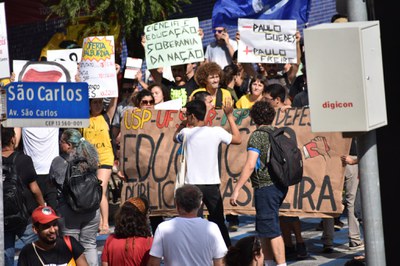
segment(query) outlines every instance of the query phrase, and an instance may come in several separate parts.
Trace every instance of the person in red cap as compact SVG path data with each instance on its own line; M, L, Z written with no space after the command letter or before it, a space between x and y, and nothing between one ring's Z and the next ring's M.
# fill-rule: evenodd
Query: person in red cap
M18 265L22 266L53 265L68 265L87 266L88 264L85 257L83 247L75 238L66 236L64 238L59 236L58 219L60 218L50 206L40 206L35 209L31 215L33 226L33 230L38 236L38 240L30 244L25 245L20 252L18 260Z

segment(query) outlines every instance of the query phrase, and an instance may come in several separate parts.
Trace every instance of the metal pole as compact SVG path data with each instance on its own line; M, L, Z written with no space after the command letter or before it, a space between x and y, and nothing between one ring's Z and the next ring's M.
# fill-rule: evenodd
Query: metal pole
M357 138L357 151L359 160L360 184L362 204L364 236L366 255L366 259L367 265L374 266L386 266L383 228L381 206L380 188L379 177L379 172L377 155L376 134L375 129L362 135ZM368 21L368 14L365 0L347 0L347 8L349 21Z
M379 179L379 171L377 155L376 134L374 130L373 130L357 138L357 152L359 157L360 183L362 206L364 235L367 265L376 266L386 266L383 227L381 208L380 186Z

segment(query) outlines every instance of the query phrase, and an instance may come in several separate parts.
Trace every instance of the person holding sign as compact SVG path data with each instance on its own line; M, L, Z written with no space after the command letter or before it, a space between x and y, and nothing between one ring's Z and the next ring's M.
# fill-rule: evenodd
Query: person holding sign
M229 38L229 34L225 27L217 27L213 29L215 41L211 42L206 48L205 57L205 62L214 62L218 64L222 68L232 63L232 58L234 53L237 49L237 43Z

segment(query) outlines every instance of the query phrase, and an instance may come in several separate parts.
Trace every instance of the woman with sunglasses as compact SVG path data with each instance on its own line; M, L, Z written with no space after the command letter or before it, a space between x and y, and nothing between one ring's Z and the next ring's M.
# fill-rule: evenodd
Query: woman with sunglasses
M149 90L143 89L142 90L138 92L134 99L134 105L136 108L145 109L153 109L155 104L155 102L154 98L152 94Z

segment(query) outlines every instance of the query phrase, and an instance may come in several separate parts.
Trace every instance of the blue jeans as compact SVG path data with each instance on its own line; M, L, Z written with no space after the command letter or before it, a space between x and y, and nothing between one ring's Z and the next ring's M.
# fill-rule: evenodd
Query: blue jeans
M8 232L10 231L5 231L4 234L4 256L5 266L13 266L15 261L15 248L16 238L17 238L23 242L24 245L29 244L38 240L37 234L35 234L32 228L32 225L31 220L26 227L16 231Z

